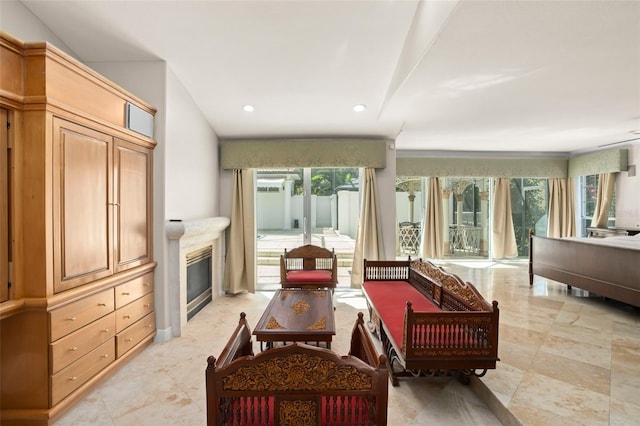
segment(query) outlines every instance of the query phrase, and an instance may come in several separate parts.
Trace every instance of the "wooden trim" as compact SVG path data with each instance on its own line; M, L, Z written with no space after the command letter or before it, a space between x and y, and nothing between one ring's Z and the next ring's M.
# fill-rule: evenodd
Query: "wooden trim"
M8 111L0 108L0 303L7 301L9 298L9 291L8 284L10 279L9 268L11 255L10 250L9 222L10 202L9 179L10 175L9 162L8 130L5 123L8 123Z

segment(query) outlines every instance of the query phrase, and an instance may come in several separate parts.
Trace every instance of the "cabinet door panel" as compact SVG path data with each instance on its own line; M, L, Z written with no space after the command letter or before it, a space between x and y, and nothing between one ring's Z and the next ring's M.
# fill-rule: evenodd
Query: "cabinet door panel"
M116 139L115 158L115 182L117 210L116 229L116 272L143 264L151 260L152 256L152 169L152 151L148 149L126 141Z
M113 273L112 218L113 213L112 196L112 138L102 133L56 118L54 124L54 168L54 247L54 291L57 292L69 289L109 275Z

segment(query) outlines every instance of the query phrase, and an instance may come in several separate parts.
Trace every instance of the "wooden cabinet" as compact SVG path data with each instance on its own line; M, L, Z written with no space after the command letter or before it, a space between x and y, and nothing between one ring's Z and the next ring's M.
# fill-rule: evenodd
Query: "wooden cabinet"
M53 117L53 164L57 166L53 172L54 236L54 294L113 274L113 239L112 234L113 224L113 138L108 135L57 117Z
M9 123L8 112L7 110L0 108L0 303L7 301L9 298L9 264L10 260L9 255L9 177L9 156L8 133L7 127L3 123Z
M3 280L8 278L8 258L12 267L12 290L0 292L0 425L48 425L73 405L84 392L150 343L155 335L153 279L152 182L154 140L126 128L126 104L131 103L153 115L153 108L47 43L23 43L0 32L0 59L3 69L0 79L0 120L10 116L12 124L6 138L0 137L0 163L7 172L6 178L0 178L0 224L0 251Z
M136 267L152 260L152 222L147 219L151 216L152 206L152 150L148 148L116 138L114 153L115 175L114 201L117 220L114 225L115 231L115 268L116 272Z

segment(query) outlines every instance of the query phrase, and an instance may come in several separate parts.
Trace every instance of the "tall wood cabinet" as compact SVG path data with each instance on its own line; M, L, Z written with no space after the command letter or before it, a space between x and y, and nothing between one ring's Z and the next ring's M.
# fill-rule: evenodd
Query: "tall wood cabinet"
M155 334L153 299L152 206L153 139L128 129L126 125L126 104L132 104L153 116L155 109L47 43L24 43L0 32L0 118L10 123L0 154L0 164L5 167L1 183L0 218L8 225L0 229L1 278L11 282L0 295L0 425L49 425L77 401L82 394L151 342Z

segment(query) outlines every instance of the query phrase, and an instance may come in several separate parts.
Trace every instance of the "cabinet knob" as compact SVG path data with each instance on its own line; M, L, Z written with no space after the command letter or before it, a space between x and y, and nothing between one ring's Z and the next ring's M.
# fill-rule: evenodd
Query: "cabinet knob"
M147 328L151 328L152 326L152 324L147 324L146 326Z
M76 381L77 380L77 376L72 376L74 377L70 377L68 380L72 381Z
M98 303L98 306L102 307L106 307L106 303Z
M144 304L143 307L146 308L150 307L152 305L148 304Z
M142 285L145 287L149 287L151 284L147 282L146 282Z
M132 317L129 315L125 315L124 314L123 319L129 319Z
M72 321L76 321L77 318L75 317L68 317L67 320Z
M75 346L68 349L71 351L76 351L79 349L77 348L79 347Z
M108 328L106 329L101 330L106 333L110 331L110 329Z
M110 356L108 354L104 354L103 353L102 358L107 358Z
M127 296L131 294L128 292L122 292L122 295Z
M130 342L134 340L131 338L127 338L123 340L125 340L125 342Z

